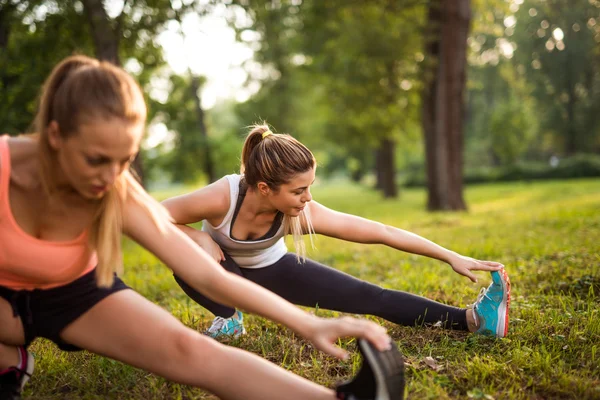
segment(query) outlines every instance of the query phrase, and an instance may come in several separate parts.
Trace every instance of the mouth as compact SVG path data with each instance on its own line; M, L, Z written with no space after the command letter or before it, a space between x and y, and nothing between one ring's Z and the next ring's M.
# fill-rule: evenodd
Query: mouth
M107 186L97 186L95 185L91 187L91 191L95 194L100 194L106 191L107 190Z

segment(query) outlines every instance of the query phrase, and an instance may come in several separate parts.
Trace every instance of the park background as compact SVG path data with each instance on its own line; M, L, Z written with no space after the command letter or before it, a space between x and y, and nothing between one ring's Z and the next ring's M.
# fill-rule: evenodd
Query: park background
M194 189L239 169L240 149L249 125L265 120L278 132L290 133L311 147L319 164L313 196L327 206L407 229L466 255L504 262L513 282L509 338L493 340L430 328L386 326L407 358L408 398L543 399L563 398L600 399L599 321L600 281L600 6L599 0L339 0L228 0L108 0L54 1L0 0L0 131L15 134L29 131L42 81L59 60L74 53L90 55L122 65L142 84L150 110L148 134L135 166L146 187L159 199ZM51 343L36 342L37 370L25 394L34 399L93 398L211 398L203 391L178 385L112 361L85 353L61 354ZM359 277L387 287L404 290L463 307L472 302L490 278L481 274L477 286L458 276L442 263L376 246L360 246L319 237L309 256ZM247 320L248 335L233 343L313 380L331 386L352 374L360 362L352 339L340 342L355 354L349 362L338 361L317 352L290 331L252 315ZM200 332L209 325L213 316L187 299L172 281L168 269L138 246L126 240L124 281ZM338 315L318 309L320 315Z

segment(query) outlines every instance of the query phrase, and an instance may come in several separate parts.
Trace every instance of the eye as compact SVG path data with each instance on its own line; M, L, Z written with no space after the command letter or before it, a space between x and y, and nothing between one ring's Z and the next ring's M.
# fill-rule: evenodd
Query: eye
M104 163L105 161L106 160L102 157L90 157L86 156L85 158L88 165L93 166L98 166Z
M136 156L134 155L127 159L121 161L121 165L124 166L128 164L132 163Z

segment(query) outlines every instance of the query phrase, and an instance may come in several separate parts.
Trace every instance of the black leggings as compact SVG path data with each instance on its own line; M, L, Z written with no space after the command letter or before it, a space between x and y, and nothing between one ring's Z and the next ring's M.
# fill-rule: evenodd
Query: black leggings
M439 303L410 293L382 288L378 286L358 279L345 273L308 259L303 263L298 263L295 254L288 253L275 263L267 267L254 269L240 267L226 254L226 260L220 263L225 269L249 280L275 293L294 304L302 306L315 307L347 313L374 315L400 325L411 326L441 322L444 328L458 330L467 330L466 310ZM234 314L234 309L215 302L200 294L177 276L174 276L177 282L189 297L216 315L227 318Z

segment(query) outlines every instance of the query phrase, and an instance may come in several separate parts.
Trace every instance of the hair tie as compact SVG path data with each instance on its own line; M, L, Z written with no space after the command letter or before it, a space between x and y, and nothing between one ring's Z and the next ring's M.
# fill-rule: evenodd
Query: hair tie
M273 133L269 130L268 130L263 133L262 134L262 139L264 139L268 136L272 134Z

